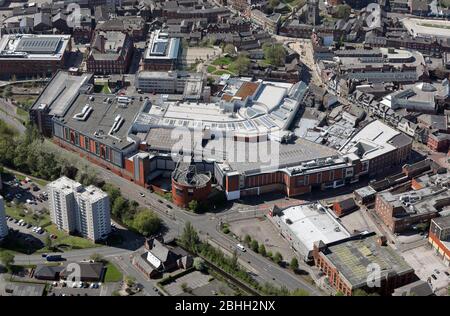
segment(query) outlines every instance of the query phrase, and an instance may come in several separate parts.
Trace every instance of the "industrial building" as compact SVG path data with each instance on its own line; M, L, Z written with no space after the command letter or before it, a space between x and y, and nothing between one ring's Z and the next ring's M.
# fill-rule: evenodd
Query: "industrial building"
M52 222L60 229L70 233L76 232L84 237L94 241L102 240L106 238L111 231L110 208L108 195L101 190L93 186L89 186L85 188L79 183L66 177L62 177L46 185L49 192L49 205Z
M307 261L312 259L313 246L316 241L321 241L326 244L332 243L349 238L350 234L333 215L331 210L319 203L311 203L289 207L281 209L275 205L269 213L269 218L276 226L280 231L281 235L286 239L296 252L297 252Z
M35 76L46 77L55 73L64 67L67 52L71 50L71 35L46 35L24 34L15 34L13 35L4 35L0 40L0 78L9 78L14 75L18 78Z

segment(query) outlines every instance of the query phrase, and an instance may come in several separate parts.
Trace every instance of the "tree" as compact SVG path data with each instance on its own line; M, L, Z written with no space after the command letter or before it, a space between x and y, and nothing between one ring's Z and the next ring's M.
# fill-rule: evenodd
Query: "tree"
M338 5L335 9L334 17L340 19L348 19L351 13L351 7L348 5L344 4L342 5Z
M261 254L262 256L266 256L266 250L264 244L262 244L260 245L259 246L258 250L259 254Z
M338 290L335 296L345 296L343 292L339 291Z
M97 253L93 253L92 255L91 253L90 260L93 260L95 262L100 262L104 261L104 260L103 256Z
M197 248L198 243L199 244L200 240L198 235L195 229L190 222L186 222L182 235L180 237L180 243L189 250L193 252L196 252Z
M285 64L286 52L284 48L281 44L271 44L267 43L263 45L263 47L264 57L267 63L274 66L280 67L284 65Z
M294 272L298 270L299 266L299 265L298 261L296 257L294 257L291 259L290 266L291 268Z
M280 1L278 0L269 0L269 2L268 3L270 8L272 9L276 7L280 4Z
M309 292L303 289L297 289L293 291L291 295L294 296L309 296Z
M234 45L230 43L228 44L226 44L223 48L223 52L224 54L233 55L236 53L236 49Z
M194 211L192 212L197 213L199 209L199 203L195 200L193 200L189 202L188 205L189 210Z
M353 291L353 296L369 296L367 292L361 289L355 289L357 290Z
M282 253L276 252L273 259L275 263L280 264L282 262L283 258L281 254Z
M256 240L252 240L251 245L250 243L250 247L253 251L258 252L259 245L257 241Z
M14 260L14 256L12 253L5 251L0 254L0 259L4 267L10 272L12 271L12 267Z
M251 62L249 58L244 54L240 54L234 62L234 64L233 62L234 67L238 73L239 74L243 74L247 73L250 67Z
M52 240L49 234L47 234L45 238L45 247L50 250L52 250L53 246L52 248Z
M155 234L160 230L161 226L161 221L159 217L153 212L149 210L143 210L136 215L133 221L133 228L134 228L138 231L145 236L150 236Z
M193 266L196 270L200 271L204 271L206 267L205 262L202 258L198 257L195 257L193 261Z
M126 276L125 278L125 282L128 287L133 287L136 283L136 279L134 277L130 276Z
M114 201L111 212L112 212L113 215L118 218L121 218L122 214L128 209L128 201L126 200L121 196L118 196Z
M250 244L252 240L251 236L247 234L248 235L245 235L244 239L244 243L248 246L250 246Z

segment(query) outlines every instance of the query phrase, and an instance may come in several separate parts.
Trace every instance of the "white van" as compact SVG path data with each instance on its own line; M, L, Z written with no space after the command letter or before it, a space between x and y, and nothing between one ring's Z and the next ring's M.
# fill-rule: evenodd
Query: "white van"
M240 251L245 252L246 250L244 246L240 244L237 244L236 246Z

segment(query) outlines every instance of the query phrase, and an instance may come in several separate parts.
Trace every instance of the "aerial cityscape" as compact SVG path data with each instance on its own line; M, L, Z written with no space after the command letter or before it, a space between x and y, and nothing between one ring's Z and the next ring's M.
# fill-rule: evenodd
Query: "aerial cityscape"
M118 296L189 297L171 308L176 311L249 310L237 301L222 301L222 306L196 302L195 297L375 296L450 296L450 0L4 0L0 0L0 296ZM274 301L262 299L251 310L275 311Z

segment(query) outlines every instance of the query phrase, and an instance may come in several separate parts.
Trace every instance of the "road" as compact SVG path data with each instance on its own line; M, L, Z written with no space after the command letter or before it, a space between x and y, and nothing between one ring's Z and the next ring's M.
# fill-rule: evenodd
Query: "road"
M11 105L3 100L4 99L0 99L0 120L1 120L15 129L20 133L24 133L26 129L24 125L15 117L16 113L16 112L15 108L11 109Z
M191 222L198 232L202 239L211 239L226 249L235 249L236 241L218 231L217 227L219 223L213 214L209 213L201 215L193 214L179 208L173 204L135 184L99 166L92 164L85 160L88 165L96 171L98 176L106 182L110 183L120 188L123 196L129 199L134 200L142 206L146 206L158 213L167 228L164 238L172 238L181 234L186 222ZM251 266L256 272L258 281L271 283L280 286L285 286L290 290L294 290L300 288L309 292L313 295L321 295L320 291L305 281L294 275L289 271L280 267L276 264L251 251L247 251L246 253L240 254L240 260ZM88 258L93 253L97 253L106 258L111 257L126 256L132 253L127 249L111 247L100 247L91 249L77 250L64 253L63 257L70 261L76 261ZM15 259L15 264L35 264L44 262L43 258L37 255L25 256L27 255L18 255ZM71 155L79 160L79 156L71 152L65 151L66 154ZM50 142L58 152L61 148ZM145 196L140 196L142 192ZM167 207L169 204L171 208Z
M75 250L63 253L62 257L68 261L80 261L85 259L89 259L90 256L95 253L100 254L104 258L112 258L118 256L130 255L133 251L122 248L112 247L105 247L100 247L85 249ZM37 255L16 255L14 259L14 263L18 265L28 265L41 264L47 261L39 254Z

